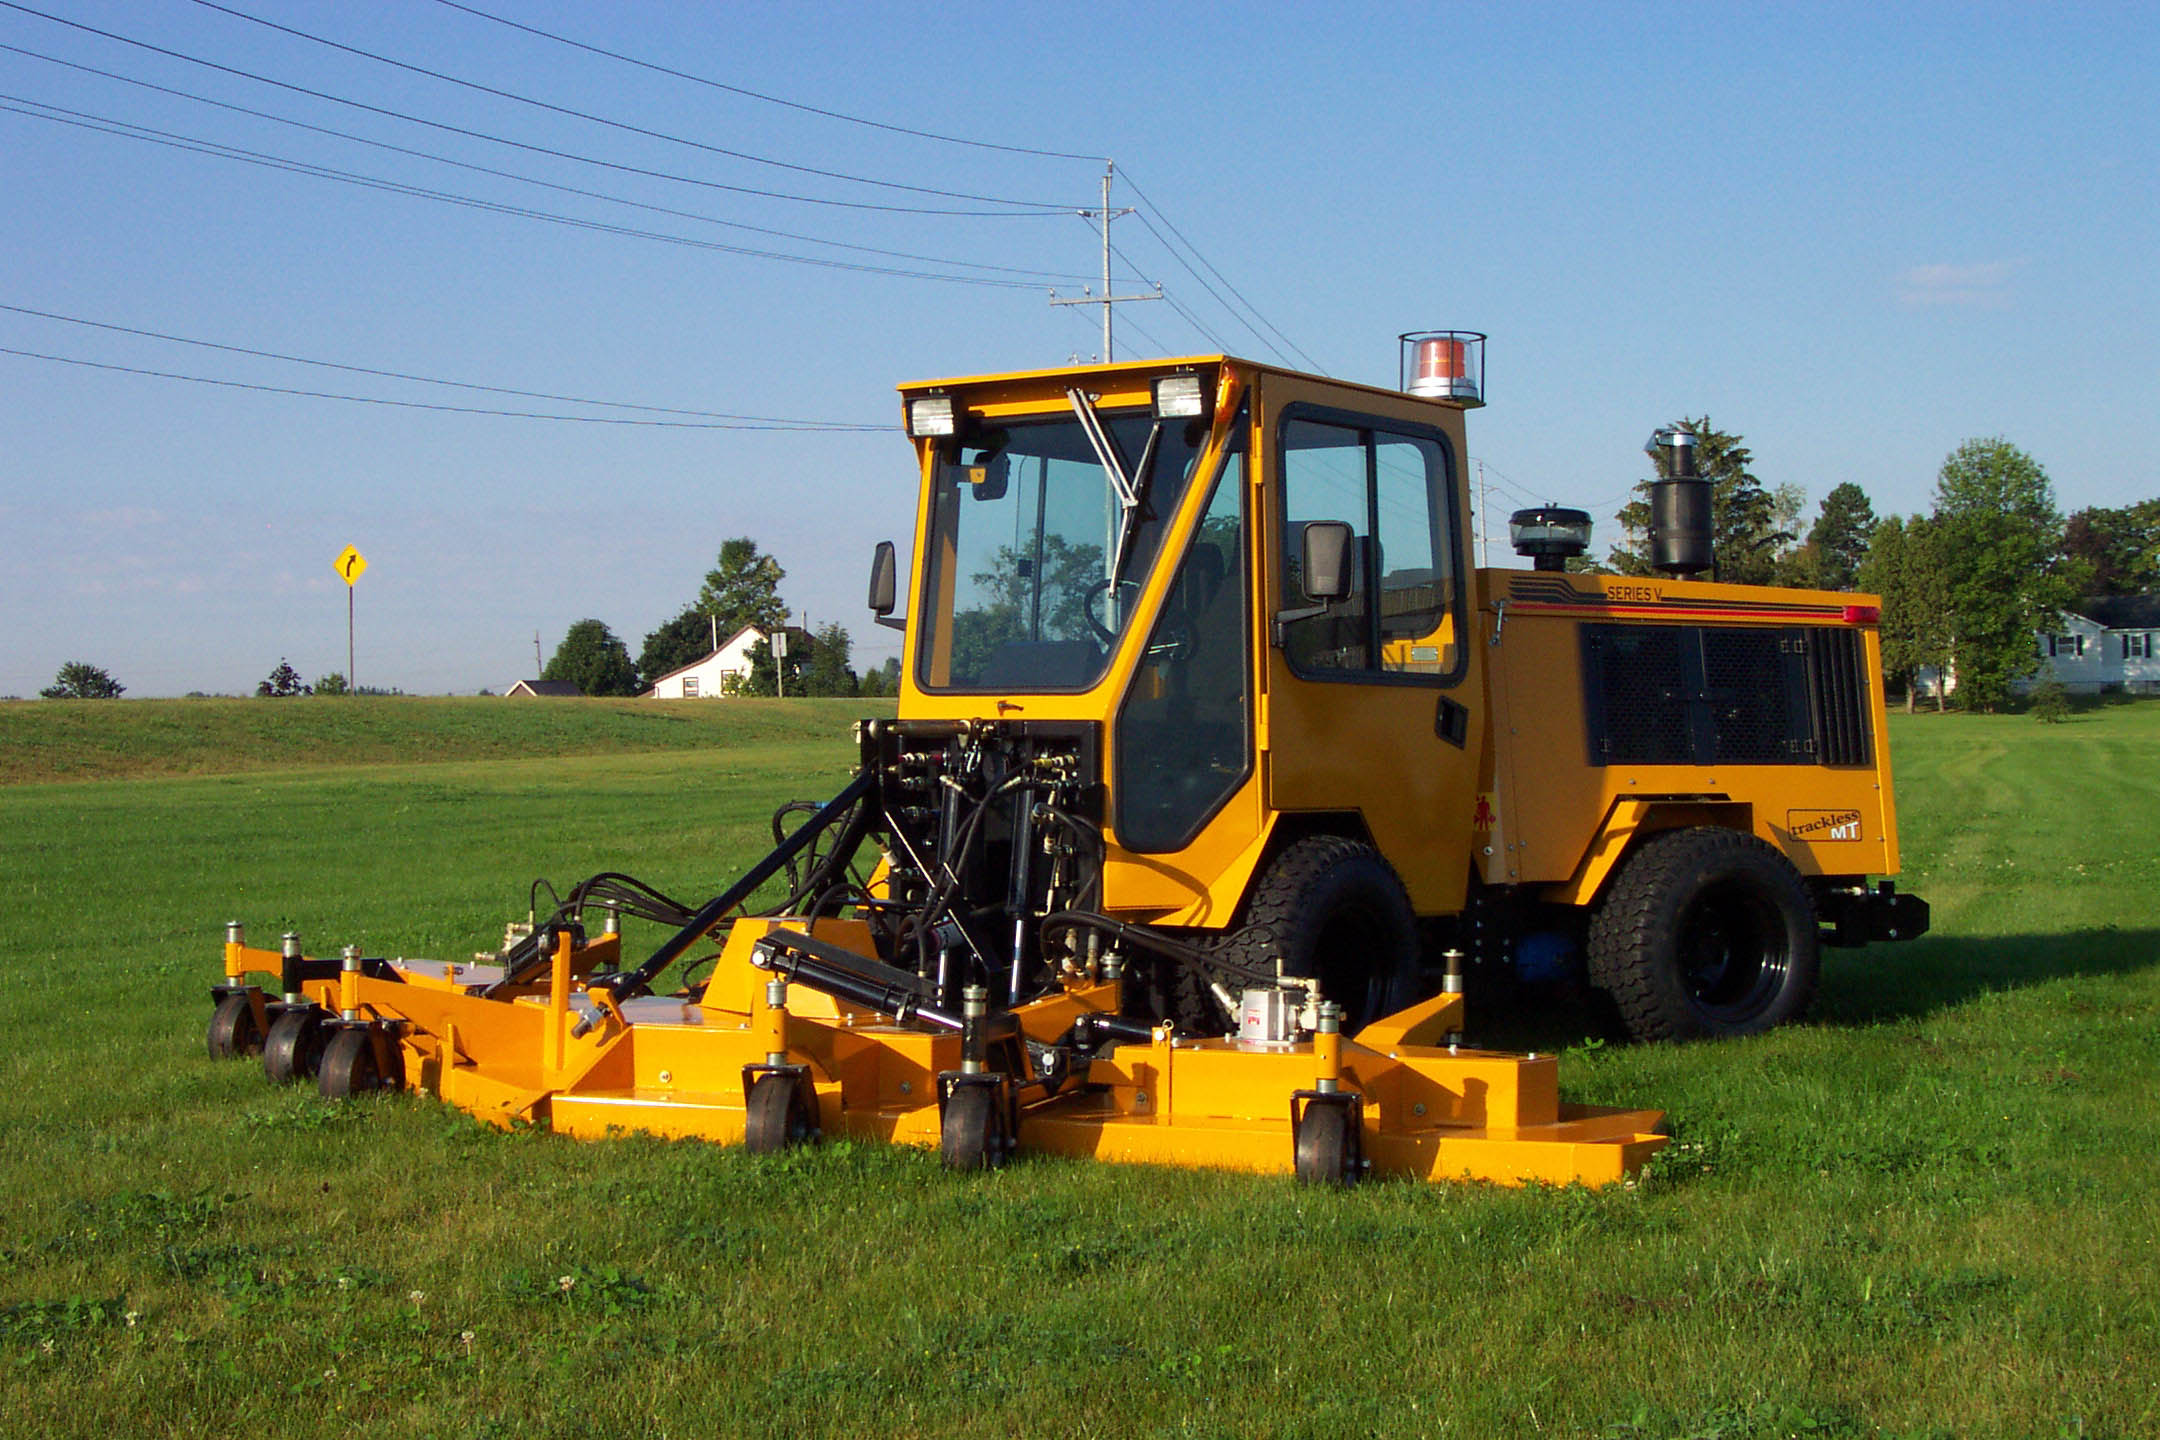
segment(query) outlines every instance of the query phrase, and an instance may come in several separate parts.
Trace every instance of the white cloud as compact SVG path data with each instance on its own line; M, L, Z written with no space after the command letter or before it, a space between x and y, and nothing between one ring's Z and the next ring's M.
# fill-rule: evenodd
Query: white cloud
M1995 261L1969 264L1934 263L1910 267L1900 277L1899 301L1908 307L1929 306L1963 306L2003 309L2009 302L2008 282L2023 261Z

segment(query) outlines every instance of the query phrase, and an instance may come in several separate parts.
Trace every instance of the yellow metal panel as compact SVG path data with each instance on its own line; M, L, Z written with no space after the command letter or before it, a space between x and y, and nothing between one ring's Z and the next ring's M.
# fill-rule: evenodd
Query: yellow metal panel
M1465 672L1450 686L1306 679L1295 674L1280 650L1270 643L1264 648L1269 736L1263 763L1267 802L1274 811L1355 811L1404 882L1420 914L1451 913L1461 907L1470 871L1471 827L1478 791L1478 759L1484 740L1483 647L1464 646ZM1437 429L1446 436L1455 469L1455 514L1467 517L1462 472L1466 454L1460 410L1394 392L1340 387L1300 377L1267 372L1261 377L1259 413L1267 500L1257 538L1267 615L1303 604L1303 597L1283 593L1280 461L1272 445L1284 408L1299 402L1356 410L1381 420ZM1466 745L1459 749L1438 736L1436 725L1442 696L1451 697L1469 712ZM1455 571L1467 581L1471 573L1467 534L1453 536Z
M1847 607L1874 603L1871 596L1655 579L1489 570L1480 577L1489 608L1482 622L1498 643L1484 646L1492 661L1497 761L1489 762L1497 809L1495 855L1479 856L1490 881L1555 886L1547 898L1573 903L1589 902L1634 832L1678 823L1732 824L1786 851L1803 874L1888 874L1897 866L1874 632L1863 629L1863 657L1869 679L1872 766L1832 767L1814 764L1709 766L1590 763L1578 626L1583 623L1667 623L1727 626L1844 625ZM1858 815L1856 839L1833 835L1836 827L1795 835L1793 813ZM1701 813L1683 808L1690 802L1717 807Z

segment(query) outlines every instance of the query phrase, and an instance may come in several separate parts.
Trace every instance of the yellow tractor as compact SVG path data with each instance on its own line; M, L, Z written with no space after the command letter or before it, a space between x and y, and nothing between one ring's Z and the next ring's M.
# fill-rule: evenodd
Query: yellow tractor
M897 718L862 721L855 778L829 802L784 807L772 853L719 895L694 906L618 873L595 876L473 963L255 949L230 925L208 1046L335 1097L386 1086L422 1089L492 1120L594 1137L618 1128L779 1148L845 1134L935 1146L957 1168L996 1166L1018 1150L1288 1173L1331 1184L1377 1173L1604 1184L1627 1177L1664 1143L1660 1114L1563 1102L1553 1056L1480 1051L1464 1044L1464 976L1487 968L1578 977L1642 1040L1754 1034L1801 1013L1816 986L1820 947L1918 935L1928 909L1885 879L1899 867L1871 598L1709 582L1709 500L1684 430L1659 432L1652 579L1568 573L1589 532L1580 511L1521 511L1512 528L1532 570L1474 570L1467 526L1464 413L1482 403L1483 336L1433 331L1402 337L1402 385L1392 391L1216 356L924 382L901 387L921 482L907 578L890 543L876 550L869 605L906 638ZM632 952L626 922L665 936Z

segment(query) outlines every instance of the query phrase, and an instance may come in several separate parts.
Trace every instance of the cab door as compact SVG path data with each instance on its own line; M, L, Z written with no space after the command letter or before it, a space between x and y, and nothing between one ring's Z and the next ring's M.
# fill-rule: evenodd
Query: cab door
M1483 740L1482 658L1468 642L1467 550L1460 468L1462 420L1459 408L1382 392L1268 374L1260 390L1266 525L1259 540L1269 611L1262 763L1267 802L1275 811L1335 815L1354 812L1403 881L1419 914L1447 913L1461 908L1470 868L1478 758ZM1320 606L1305 597L1301 577L1304 528L1313 521L1341 521L1353 532L1351 594Z

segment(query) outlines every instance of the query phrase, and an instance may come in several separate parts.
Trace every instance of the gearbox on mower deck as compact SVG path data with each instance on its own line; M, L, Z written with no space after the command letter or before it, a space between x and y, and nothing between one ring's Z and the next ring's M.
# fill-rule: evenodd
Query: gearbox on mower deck
M1606 1184L1630 1175L1664 1143L1657 1113L1564 1104L1553 1057L1466 1049L1459 973L1438 995L1345 1032L1342 1006L1299 976L1238 973L1243 1024L1231 1035L1191 1035L1133 1011L1126 994L1134 972L1187 967L1220 986L1226 963L1183 940L1083 908L1098 830L1077 812L1091 781L1073 735L1009 722L870 722L862 726L865 766L839 797L814 811L734 887L693 912L623 875L598 876L575 888L559 913L481 963L305 956L293 934L276 951L251 948L232 924L209 1042L213 1055L259 1053L272 1081L314 1080L327 1097L400 1086L429 1092L495 1123L534 1122L580 1137L621 1129L777 1148L839 1134L933 1146L957 1169L998 1165L1017 1150L1281 1173L1338 1184L1370 1173ZM675 932L636 967L622 964L622 917L676 922ZM658 995L652 982L724 926L726 936L705 977ZM748 895L784 874L789 894L776 915L740 916ZM984 875L1028 901L1019 933L981 892ZM850 862L872 837L883 855L874 886L850 878Z

